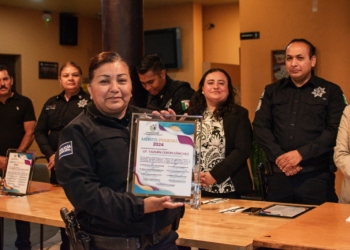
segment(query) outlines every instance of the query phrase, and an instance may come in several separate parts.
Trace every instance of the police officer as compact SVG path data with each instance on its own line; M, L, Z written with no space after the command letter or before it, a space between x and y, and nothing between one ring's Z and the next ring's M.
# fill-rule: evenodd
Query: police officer
M103 52L93 58L89 67L89 75L90 83L88 87L92 100L87 106L86 111L80 115L62 130L59 142L59 149L55 159L57 178L75 209L80 228L91 237L90 245L91 249L177 249L175 242L178 236L172 225L176 223L181 215L183 203L172 202L169 196L161 197L148 197L144 199L137 197L132 192L126 192L128 169L129 145L129 128L132 112L142 112L135 107L129 106L132 87L128 65L116 52Z
M269 176L268 183L267 200L271 201L310 204L321 204L327 201L337 202L334 186L335 177L334 173L336 169L333 162L333 148L335 144L338 127L343 110L346 104L341 88L335 84L313 75L313 69L316 63L315 47L308 41L304 39L294 39L287 46L285 52L285 64L289 76L267 86L262 95L253 122L254 132L270 163L274 172L274 176Z
M80 113L82 112L90 99L90 96L81 88L82 76L82 71L79 65L74 62L67 62L60 68L59 75L60 86L64 89L61 93L48 99L44 104L35 129L35 139L41 151L45 156L48 162L48 167L51 171L50 178L50 183L57 184L55 169L55 156L58 146L58 141L61 130ZM60 247L61 250L65 250L70 248L70 244L64 228L61 228L61 233L62 243Z
M190 104L190 100L193 95L195 91L193 90L188 82L180 81L176 81L172 79L166 74L166 70L164 65L162 61L158 55L154 54L150 55L147 55L144 57L136 68L140 81L142 85L149 93L147 104L147 108L151 110L165 110L169 108L175 111L176 114L184 114L189 106Z

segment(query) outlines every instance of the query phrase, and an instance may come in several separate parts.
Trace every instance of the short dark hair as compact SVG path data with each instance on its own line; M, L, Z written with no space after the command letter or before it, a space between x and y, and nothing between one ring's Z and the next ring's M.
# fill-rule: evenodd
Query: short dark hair
M202 92L202 89L204 85L207 75L214 72L220 72L224 74L226 76L227 80L229 93L227 99L222 103L215 109L213 114L216 119L223 117L223 115L230 112L234 109L235 103L235 99L236 93L234 88L233 88L231 79L228 73L224 70L220 68L212 68L205 72L201 79L199 84L198 89L193 96L190 102L190 105L188 109L188 114L193 115L202 115L205 110L207 107L206 100Z
M153 73L160 74L160 73L165 67L163 62L160 57L156 54L151 54L143 57L139 64L136 67L136 69L137 73L142 75L151 70Z
M0 71L5 71L5 69L10 77L11 77L8 67L4 65L0 65Z
M129 71L129 69L128 65L126 62L119 54L113 51L105 51L107 52L102 52L97 55L91 59L89 67L89 81L91 82L94 76L95 70L107 63L119 62L123 62L127 67Z
M75 68L79 71L80 75L82 75L82 71L80 67L77 63L70 61L67 62L61 66L60 70L59 71L59 75L61 75L62 70L67 66L71 66Z
M311 57L315 55L316 51L316 49L314 45L310 42L307 40L303 38L296 38L289 42L290 43L286 46L285 50L285 54L287 50L290 45L295 42L300 42L305 44L308 45L309 49L309 56L311 60Z

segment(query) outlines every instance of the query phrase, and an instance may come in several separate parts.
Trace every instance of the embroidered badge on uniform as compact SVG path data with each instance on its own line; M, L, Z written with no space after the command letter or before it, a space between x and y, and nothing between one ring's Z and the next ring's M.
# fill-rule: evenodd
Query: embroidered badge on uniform
M87 105L88 101L85 99L81 99L83 100L80 100L77 104L79 108L83 108Z
M315 97L322 97L322 95L326 93L325 88L317 87L319 88L315 88L312 93L314 96Z
M182 110L187 110L190 105L190 100L182 100L181 102Z
M74 154L73 153L72 141L68 141L70 142L66 142L60 145L59 150L59 159L61 159L63 157L70 155Z
M165 108L166 109L170 108L170 107L172 104L172 99L171 99L166 103Z

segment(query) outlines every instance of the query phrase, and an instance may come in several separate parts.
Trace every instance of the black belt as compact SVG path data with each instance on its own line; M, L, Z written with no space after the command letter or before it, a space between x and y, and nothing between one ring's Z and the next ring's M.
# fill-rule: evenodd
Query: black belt
M168 235L172 229L172 225L170 224L157 232L152 234L148 234L139 236L123 237L110 237L106 236L90 235L91 241L91 246L95 248L99 249L110 250L108 249L119 250L125 249L132 250L139 250L144 248L149 245L156 245Z

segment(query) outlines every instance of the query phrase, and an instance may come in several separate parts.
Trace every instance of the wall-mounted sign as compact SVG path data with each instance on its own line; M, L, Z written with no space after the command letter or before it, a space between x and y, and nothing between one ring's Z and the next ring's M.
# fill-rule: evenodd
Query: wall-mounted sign
M260 32L241 32L240 35L240 40L256 39L259 39L260 37Z

